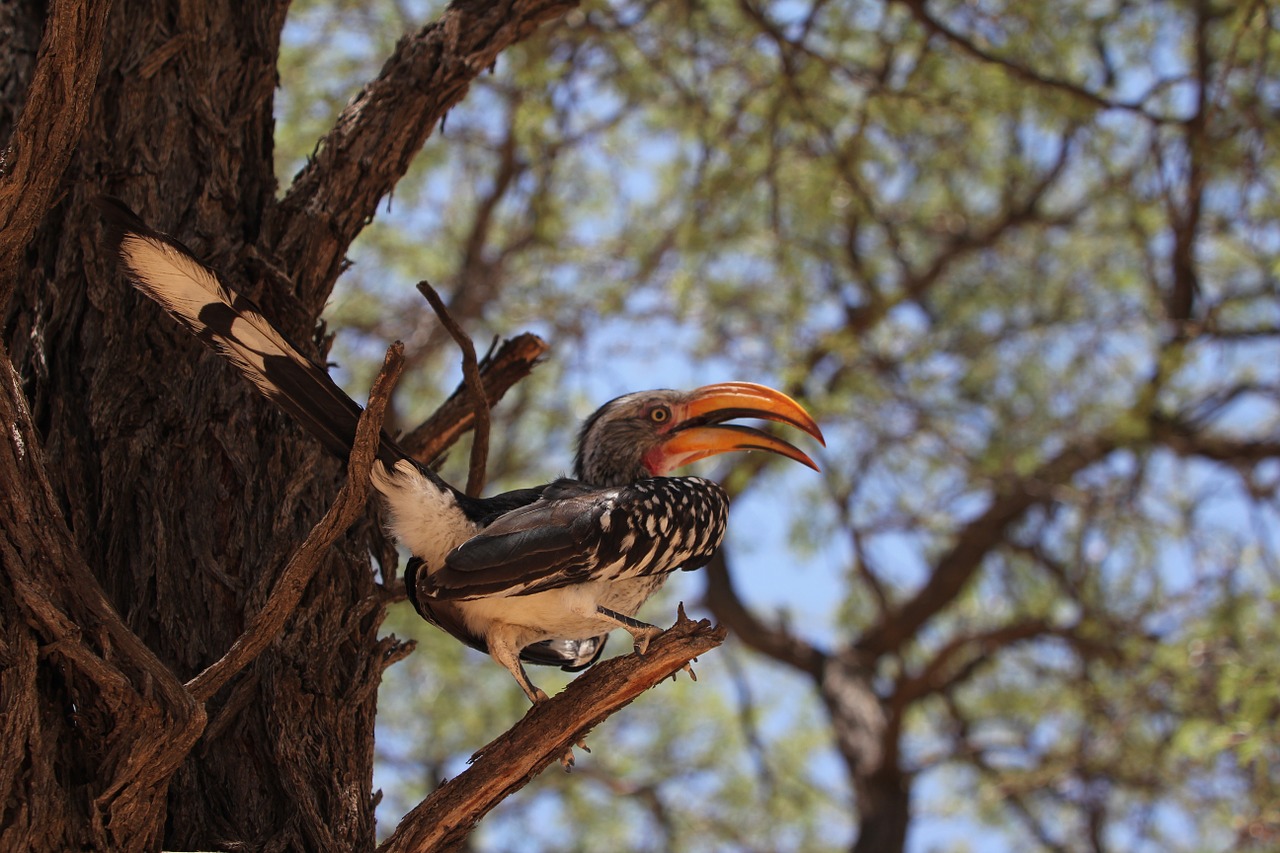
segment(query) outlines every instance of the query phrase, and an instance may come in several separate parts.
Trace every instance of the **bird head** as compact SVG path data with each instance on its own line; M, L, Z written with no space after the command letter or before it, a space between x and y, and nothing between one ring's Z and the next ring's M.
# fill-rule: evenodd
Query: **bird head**
M818 470L817 465L802 451L782 439L751 427L725 422L741 418L764 419L792 425L825 444L820 429L805 409L785 394L765 386L743 382L723 382L689 391L657 390L626 394L605 404L583 423L575 466L575 477L594 485L611 486L666 474L689 463L725 452L760 450L776 453Z

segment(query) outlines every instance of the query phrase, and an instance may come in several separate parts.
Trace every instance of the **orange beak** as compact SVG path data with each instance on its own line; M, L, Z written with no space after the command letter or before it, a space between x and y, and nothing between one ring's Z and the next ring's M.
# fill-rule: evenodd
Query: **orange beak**
M808 455L784 440L757 429L722 422L739 418L754 418L775 421L793 426L811 435L825 446L825 441L816 422L802 406L783 393L759 384L741 382L725 382L694 389L685 402L673 407L669 437L645 457L646 465L656 476L708 457L726 452L760 450L779 454L816 470L818 466Z

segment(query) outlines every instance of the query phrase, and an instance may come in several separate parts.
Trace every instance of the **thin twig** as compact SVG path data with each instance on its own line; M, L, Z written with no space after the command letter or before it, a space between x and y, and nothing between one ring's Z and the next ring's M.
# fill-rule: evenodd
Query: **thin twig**
M474 345L471 339L452 317L438 294L427 280L418 282L417 288L427 300L444 326L461 350L464 381L471 395L475 426L466 491L472 497L478 496L484 485L491 422L488 399L485 393Z
M296 608L307 585L335 540L353 524L365 507L369 486L369 472L376 453L387 402L403 367L403 345L397 341L388 350L383 366L372 387L367 407L360 419L348 464L347 480L325 516L316 524L293 556L276 582L264 607L254 616L250 625L221 658L187 683L186 688L198 702L205 702L233 676L254 659L281 631L286 621Z
M470 394L465 379L447 400L429 418L406 434L400 441L401 445L419 461L429 464L455 443L475 422ZM533 334L524 333L503 342L500 347L481 361L480 370L484 381L485 395L491 406L495 404L517 383L527 377L549 348L545 341Z

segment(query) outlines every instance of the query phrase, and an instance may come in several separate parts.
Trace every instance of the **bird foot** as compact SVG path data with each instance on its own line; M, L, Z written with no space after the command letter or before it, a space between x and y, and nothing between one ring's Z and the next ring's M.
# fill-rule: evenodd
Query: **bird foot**
M633 634L635 653L641 656L647 653L648 648L651 641L663 633L662 629L655 626L647 626L646 628L638 630Z
M575 764L575 758L572 746L565 751L565 752L558 760L566 773L571 772ZM575 741L574 746L590 754L591 750L585 745L585 735Z

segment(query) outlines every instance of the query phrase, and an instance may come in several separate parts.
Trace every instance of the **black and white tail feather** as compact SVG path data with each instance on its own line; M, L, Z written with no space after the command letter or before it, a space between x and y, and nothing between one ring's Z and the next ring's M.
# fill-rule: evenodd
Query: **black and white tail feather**
M362 408L338 387L326 371L307 358L268 321L254 302L226 286L215 273L195 259L194 254L178 241L151 229L121 201L107 198L98 200L108 231L131 282L215 352L235 366L263 395L293 416L331 452L343 459L349 454ZM384 433L377 457L389 466L406 457Z

